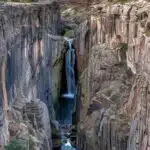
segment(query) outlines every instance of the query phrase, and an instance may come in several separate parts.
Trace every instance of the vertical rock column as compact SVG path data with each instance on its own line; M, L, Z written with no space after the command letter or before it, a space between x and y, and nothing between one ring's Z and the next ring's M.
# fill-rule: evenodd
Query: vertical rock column
M50 119L55 119L53 108L52 83L52 72L53 68L52 63L53 57L58 57L51 54L55 52L61 54L63 47L62 45L63 41L57 43L57 39L54 40L48 36L50 34L55 36L58 32L59 25L58 24L60 17L60 12L59 7L57 3L47 4L33 4L11 3L6 4L1 4L2 8L0 12L1 25L0 32L1 37L0 42L0 68L1 72L0 79L1 83L0 92L0 107L5 111L0 111L1 112L0 116L4 116L4 122L0 119L0 135L7 136L1 139L5 141L3 144L7 142L8 138L7 131L8 125L5 120L9 120L10 127L15 122L17 127L17 118L20 118L19 121L22 122L25 114L29 115L32 111L32 109L27 110L25 109L28 105L36 109L45 109L40 115L43 115L41 121L40 118L37 122L37 124L40 120L43 125L42 127L38 126L38 133L41 128L45 131L44 136L47 136L48 140L52 140L51 139ZM10 117L7 116L8 108ZM38 115L38 113L33 111L33 114ZM34 128L34 123L30 125ZM17 114L16 116L13 114Z

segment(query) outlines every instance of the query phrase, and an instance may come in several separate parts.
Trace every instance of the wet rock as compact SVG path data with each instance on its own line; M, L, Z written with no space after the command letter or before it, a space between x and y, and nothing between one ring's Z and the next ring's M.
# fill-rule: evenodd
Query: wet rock
M61 145L61 129L59 128L59 124L56 120L52 120L51 122L52 134L52 140L54 150L55 148L59 148Z

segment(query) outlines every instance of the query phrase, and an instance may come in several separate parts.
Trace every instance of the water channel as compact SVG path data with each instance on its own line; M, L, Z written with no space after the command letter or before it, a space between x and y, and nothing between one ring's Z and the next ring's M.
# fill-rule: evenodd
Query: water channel
M59 107L58 116L58 120L61 127L61 137L62 143L61 150L75 150L77 149L73 147L71 143L71 139L70 134L71 136L71 130L73 119L73 112L75 111L76 99L76 91L77 91L76 87L75 68L75 49L73 49L73 44L72 46L73 40L74 39L67 39L67 42L68 46L67 51L65 55L65 72L66 90L65 92L61 94Z

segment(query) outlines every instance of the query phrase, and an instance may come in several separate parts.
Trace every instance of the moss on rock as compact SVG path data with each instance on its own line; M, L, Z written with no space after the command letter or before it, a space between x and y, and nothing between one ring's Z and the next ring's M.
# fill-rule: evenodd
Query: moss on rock
M67 30L64 35L66 37L73 38L74 36L74 31L72 30Z

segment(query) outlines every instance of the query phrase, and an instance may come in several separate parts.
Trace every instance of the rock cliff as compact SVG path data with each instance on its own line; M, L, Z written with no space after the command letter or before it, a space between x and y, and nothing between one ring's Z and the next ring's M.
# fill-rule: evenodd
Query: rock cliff
M50 4L26 3L28 4L16 3L1 3L0 6L0 59L0 105L1 109L0 114L0 147L7 143L7 141L17 137L18 138L24 138L25 142L30 141L30 136L36 147L50 150L52 148L51 137L51 127L50 125L51 121L55 120L55 115L53 106L53 102L57 99L60 88L60 76L58 76L58 72L60 72L62 65L61 61L63 56L63 45L64 41L63 38L55 36L59 33L60 9L56 2Z
M78 147L83 150L143 150L149 149L150 130L149 127L149 53L150 12L149 14L150 4L145 1L136 1L123 4L101 3L102 4L92 6L90 24L90 41L91 45L89 53L89 63L82 73L80 77L80 108L78 132Z
M75 5L65 9L62 13L61 23L60 20L60 10L58 5L54 2L50 4L34 3L29 4L15 3L1 3L0 6L0 70L0 119L0 148L15 138L23 140L24 145L32 146L46 150L52 150L52 141L51 135L56 138L53 143L56 147L60 146L60 136L58 123L55 119L54 105L56 104L61 92L62 81L61 77L63 65L65 49L64 44L64 38L59 36L60 30L64 30L63 36L75 37L73 45L76 51L78 82L77 106L76 119L78 123L77 143L77 147L82 150L146 150L150 149L150 140L149 114L150 109L149 105L150 91L149 83L150 73L149 65L150 33L150 3L146 1L128 1L128 3L123 3L102 1L90 6L86 3L85 7L79 6L82 2L72 1ZM59 3L63 5L63 0Z

